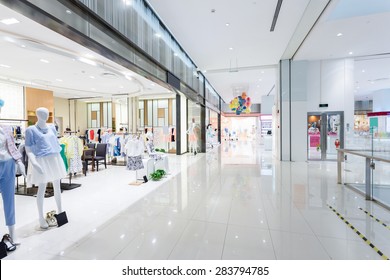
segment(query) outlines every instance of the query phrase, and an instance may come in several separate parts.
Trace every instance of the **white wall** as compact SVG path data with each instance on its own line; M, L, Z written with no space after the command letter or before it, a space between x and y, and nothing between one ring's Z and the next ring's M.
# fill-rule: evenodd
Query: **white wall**
M87 121L87 103L80 101L78 101L76 107L77 107L76 116L76 129L78 132L79 130L81 134L84 134L88 126Z
M261 114L272 114L272 109L274 105L275 101L275 95L270 95L268 96L262 96L261 99Z
M313 61L292 61L291 66L291 73L289 73L289 68L288 61L281 61L281 87L280 91L281 119L281 160L303 161L307 160L307 112L344 111L344 122L345 140L347 141L348 135L352 135L354 114L354 97L353 93L354 73L354 61L351 59L341 59L339 60ZM318 105L324 103L328 104L328 108L320 108Z
M69 128L73 131L80 131L80 135L84 135L86 130L87 130L87 103L82 101L72 100L70 102L70 121L71 127Z
M380 90L373 92L373 112L377 112L390 111L390 89L383 89L381 90Z
M57 117L61 117L63 121L63 130L64 130L69 127L69 120L70 122L69 115L69 106L68 99L54 97L54 115L57 119Z
M308 63L307 80L307 87L308 91L307 100L307 112L314 112L337 111L344 111L344 123L345 133L348 134L347 128L349 125L349 134L352 130L354 121L354 99L353 90L354 68L354 61L351 59L342 59L338 60L314 61ZM320 109L319 104L328 104L328 107Z
M291 76L291 141L292 145L291 152L291 160L299 162L306 161L307 159L307 142L306 138L307 130L307 104L308 86L307 88L308 78L307 72L308 66L308 61L297 61L292 63L291 70L292 71Z
M290 154L291 156L290 145L291 141L290 134L290 89L289 60L285 60L281 62L281 83L279 103L280 109L280 127L279 131L280 133L278 136L280 140L280 145L279 150L281 147L280 159L283 161L290 161L291 159Z

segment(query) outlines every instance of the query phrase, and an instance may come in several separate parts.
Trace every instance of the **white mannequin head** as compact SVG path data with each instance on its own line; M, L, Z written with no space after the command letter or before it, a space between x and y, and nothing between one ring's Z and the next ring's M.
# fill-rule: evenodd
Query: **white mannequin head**
M47 121L49 116L49 112L47 108L41 107L36 109L36 114L39 122L45 122Z

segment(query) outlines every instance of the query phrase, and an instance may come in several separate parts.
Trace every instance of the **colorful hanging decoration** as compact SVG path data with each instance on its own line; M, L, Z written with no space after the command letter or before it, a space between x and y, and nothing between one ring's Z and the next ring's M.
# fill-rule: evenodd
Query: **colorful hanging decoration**
M250 106L252 105L250 97L247 96L246 92L243 92L241 95L236 97L232 100L231 101L229 105L230 109L236 113L236 115L240 115L242 112L249 113L251 112Z

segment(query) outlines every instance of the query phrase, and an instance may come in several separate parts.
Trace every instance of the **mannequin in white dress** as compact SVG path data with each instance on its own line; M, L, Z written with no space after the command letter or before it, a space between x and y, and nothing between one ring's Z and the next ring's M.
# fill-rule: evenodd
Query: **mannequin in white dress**
M52 125L46 125L49 115L48 109L44 108L37 108L36 113L38 120L36 125L28 127L26 131L26 150L29 160L28 180L30 180L32 184L38 185L37 202L40 228L46 229L50 226L45 219L43 209L43 205L47 182L52 182L53 184L55 200L56 201L58 213L62 212L61 192L60 185L60 179L66 176L66 172L63 160L60 155L61 148L57 138L55 127Z

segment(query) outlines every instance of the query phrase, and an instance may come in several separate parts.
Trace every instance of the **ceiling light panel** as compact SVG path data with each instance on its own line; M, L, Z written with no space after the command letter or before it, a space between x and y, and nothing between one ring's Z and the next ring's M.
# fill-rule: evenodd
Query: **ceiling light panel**
M16 19L14 18L9 18L7 19L0 20L0 22L6 25L10 25L15 24L20 22Z
M97 63L95 61L82 57L81 56L78 60L82 62L93 66L97 66Z

